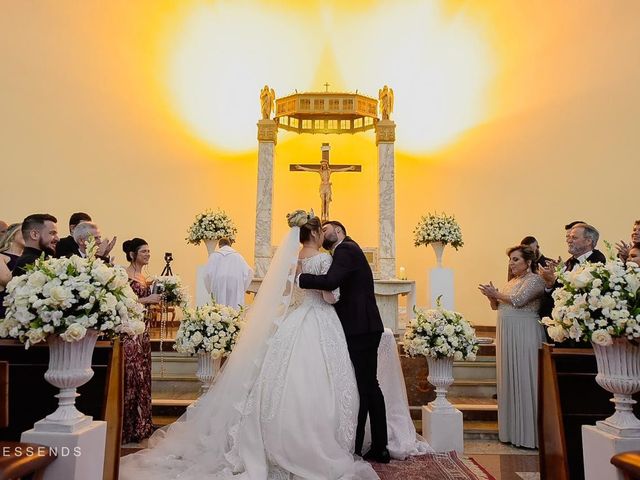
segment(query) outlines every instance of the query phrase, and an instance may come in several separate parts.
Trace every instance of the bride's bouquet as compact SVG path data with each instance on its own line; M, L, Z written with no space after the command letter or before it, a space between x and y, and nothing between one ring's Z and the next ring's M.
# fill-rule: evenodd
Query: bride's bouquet
M209 352L213 358L228 356L234 348L241 326L242 309L238 309L218 304L211 304L185 310L184 317L178 330L174 347L179 353L195 354L202 352Z
M96 329L102 336L111 337L121 334L137 335L144 332L143 308L129 284L128 276L124 268L107 266L101 259L95 258L96 244L89 244L87 259L82 257L39 259L27 269L27 273L13 278L8 285L4 304L7 308L6 317L0 321L0 337L16 338L25 343L25 348L45 340L49 334L59 334L64 341L71 342L78 341L85 337L87 329Z
M547 317L541 319L553 341L561 342L569 338L578 341L589 341L602 346L612 345L613 338L625 337L629 340L637 342L640 337L640 267L631 263L625 264L619 260L612 260L604 264L586 262L569 271L562 270L558 272L557 277L562 286L553 292L554 306L551 318Z
M456 250L463 245L461 230L460 226L453 216L449 216L445 214L430 214L422 216L414 231L414 242L415 246L426 245L437 242L453 246Z
M404 336L404 349L411 357L421 355L427 357L438 358L453 357L455 361L466 360L475 360L478 347L475 331L460 313L444 309L438 299L437 308L426 310L414 309L415 317L406 328Z
M185 308L189 305L189 300L187 290L179 276L156 276L153 279L154 288L158 291L157 292L162 294L164 302L169 305L175 305Z
M187 242L198 246L203 240L218 240L222 238L227 238L234 242L237 231L236 227L228 215L223 211L219 210L215 212L211 210L207 210L203 213L197 215L195 220L188 230Z

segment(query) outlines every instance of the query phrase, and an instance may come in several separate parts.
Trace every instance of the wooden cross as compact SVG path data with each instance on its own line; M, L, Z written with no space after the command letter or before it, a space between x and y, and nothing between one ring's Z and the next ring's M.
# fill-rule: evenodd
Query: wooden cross
M332 200L332 194L330 177L332 173L349 172L362 172L362 165L329 165L329 152L330 148L329 143L323 143L321 148L322 152L322 156L320 164L290 164L290 171L314 172L319 174L321 178L320 188L321 206L322 204L321 220L325 221L329 219L329 205Z
M325 88L326 88L326 92L328 92L328 88L330 85L328 82L324 84Z

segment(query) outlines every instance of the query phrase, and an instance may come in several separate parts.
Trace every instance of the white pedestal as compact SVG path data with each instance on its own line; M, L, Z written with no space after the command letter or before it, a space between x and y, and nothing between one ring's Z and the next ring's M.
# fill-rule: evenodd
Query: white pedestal
M31 430L23 432L21 441L48 446L57 451L57 458L45 471L43 480L102 480L103 473L107 423L103 421L93 421L88 426L73 433L46 432Z
M434 413L431 405L426 405L422 407L422 435L432 448L437 452L448 452L454 450L461 455L464 451L463 428L463 413L457 409L453 409L449 412L442 412Z
M197 267L196 276L196 285L195 302L196 306L201 306L206 304L210 302L211 297L205 286L204 277L205 270L206 264Z
M391 329L394 333L398 333L402 330L399 319L399 312L398 305L400 295L407 295L407 306L406 321L413 317L413 309L416 303L416 289L414 281L404 280L374 280L374 290L376 301L384 326Z
M616 435L599 430L596 426L588 425L582 425L583 456L585 475L585 480L624 480L624 476L615 466L610 463L611 458L616 454L628 451L640 450L640 438L623 438Z
M430 290L429 294L430 302L430 308L435 308L436 304L436 300L438 296L442 296L441 303L444 308L450 310L454 310L454 276L452 268L439 268L438 267L430 269L429 278Z

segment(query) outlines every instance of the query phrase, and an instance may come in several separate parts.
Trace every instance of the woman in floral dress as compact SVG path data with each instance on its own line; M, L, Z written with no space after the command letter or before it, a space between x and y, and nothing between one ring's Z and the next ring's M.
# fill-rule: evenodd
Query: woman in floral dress
M136 337L124 337L122 341L125 367L124 376L124 406L122 444L138 442L150 436L153 431L151 397L151 350L149 332L149 316L145 315L145 321L147 328L143 334ZM138 297L138 301L144 305L157 304L162 299L160 294L151 293L150 285L142 270L149 263L150 251L147 242L139 238L134 238L123 243L123 249L130 264L126 269L130 280L130 285Z

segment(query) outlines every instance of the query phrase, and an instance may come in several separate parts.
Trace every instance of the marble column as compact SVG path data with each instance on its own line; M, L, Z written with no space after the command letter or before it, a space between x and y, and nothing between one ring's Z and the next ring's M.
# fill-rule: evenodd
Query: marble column
M395 236L395 155L394 151L395 133L395 124L392 120L384 119L376 122L376 142L378 150L378 173L379 195L379 270L381 279L390 279L396 277Z
M255 275L260 278L264 278L270 263L272 251L272 243L271 239L272 221L273 175L275 152L275 146L277 142L277 122L269 119L263 119L258 121L258 139L259 143L258 158L258 172L256 206L256 226L254 256Z

